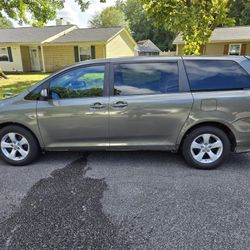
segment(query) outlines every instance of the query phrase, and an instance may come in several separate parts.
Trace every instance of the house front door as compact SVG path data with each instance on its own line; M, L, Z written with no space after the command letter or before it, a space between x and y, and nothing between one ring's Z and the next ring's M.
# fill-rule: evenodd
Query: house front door
M40 62L39 57L38 48L36 47L31 47L30 50L31 66L31 70L34 71L39 71L41 70L40 66Z

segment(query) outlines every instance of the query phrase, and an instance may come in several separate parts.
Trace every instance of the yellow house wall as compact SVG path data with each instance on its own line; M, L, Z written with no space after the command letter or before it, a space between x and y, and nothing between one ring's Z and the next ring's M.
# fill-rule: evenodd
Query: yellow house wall
M216 56L220 56L224 55L224 45L229 44L239 44L239 43L243 44L247 44L246 53L246 55L250 55L250 42L235 42L231 43L225 42L223 43L210 43L206 44L205 49L205 53L204 55ZM178 55L182 55L184 54L183 51L184 46L183 44L179 44L177 45L178 49Z
M106 57L105 52L105 45L96 45L96 58L98 59L105 58Z
M247 44L246 52L246 55L250 56L250 42L249 42L245 44Z
M123 31L107 43L106 48L106 57L109 58L113 58L131 56L135 56L135 46L133 42L132 42L130 38L125 31Z
M66 45L64 46L44 46L43 49L45 65L45 71L48 72L52 72L72 64L75 63L74 54L74 46L72 45L68 46Z
M205 51L205 55L220 56L224 55L224 45L228 43L215 43L213 44L206 44Z
M222 43L210 43L206 44L206 46L205 55L220 56L224 55L224 46L227 44L247 44L246 53L246 55L250 55L250 42L235 42L231 43L226 42Z
M105 45L103 44L96 44L96 45L88 43L79 43L81 44L71 45L61 45L47 46L43 46L44 59L45 63L45 68L46 72L52 72L58 70L67 66L75 63L74 46L79 46L77 47L85 46L89 46L94 45L96 48L96 58L105 58Z

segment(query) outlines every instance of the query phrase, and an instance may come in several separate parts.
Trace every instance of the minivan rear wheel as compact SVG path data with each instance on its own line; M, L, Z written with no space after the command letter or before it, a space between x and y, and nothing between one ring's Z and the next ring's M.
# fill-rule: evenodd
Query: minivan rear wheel
M40 150L36 138L26 129L19 126L14 125L10 125L5 127L0 130L0 156L3 160L9 164L16 166L22 166L27 165L34 161L38 157Z
M204 169L213 169L217 167L221 164L226 160L230 153L231 144L229 139L227 135L220 129L215 127L208 126L204 127L200 127L190 132L184 139L182 146L182 153L185 159L189 165L197 168Z

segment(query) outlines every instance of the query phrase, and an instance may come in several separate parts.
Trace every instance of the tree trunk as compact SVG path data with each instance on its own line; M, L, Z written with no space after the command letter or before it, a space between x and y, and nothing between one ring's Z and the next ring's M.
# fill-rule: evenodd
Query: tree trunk
M8 79L6 78L8 78L4 73L0 67L0 78Z

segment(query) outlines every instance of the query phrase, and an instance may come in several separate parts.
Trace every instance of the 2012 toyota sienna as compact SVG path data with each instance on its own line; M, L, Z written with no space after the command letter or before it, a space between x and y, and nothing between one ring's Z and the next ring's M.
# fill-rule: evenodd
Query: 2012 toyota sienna
M214 168L223 162L231 152L246 152L250 150L250 58L246 57L136 57L132 58L111 59L87 61L71 66L52 75L33 86L18 96L0 101L0 157L9 164L19 166L31 163L35 160L41 151L98 150L161 150L177 152L181 151L185 159L191 166L206 169Z

